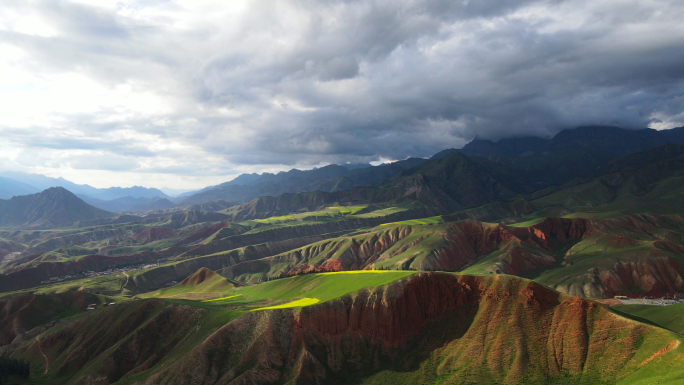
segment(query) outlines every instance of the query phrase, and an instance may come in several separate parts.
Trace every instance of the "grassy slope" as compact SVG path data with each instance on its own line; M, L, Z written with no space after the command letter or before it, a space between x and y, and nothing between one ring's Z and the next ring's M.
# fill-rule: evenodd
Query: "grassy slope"
M665 328L669 329L678 333L684 334L684 303L667 306L637 305L617 305L612 307L613 309L638 317L646 319Z
M364 288L381 286L410 275L415 272L397 271L353 271L351 272L308 274L294 277L276 280L257 285L239 288L233 291L230 295L242 295L225 302L252 304L259 305L263 304L272 305L288 303L295 299L306 298L315 298L320 302L324 302ZM214 305L223 305L222 301L216 301Z
M171 287L162 289L142 296L140 297L159 298L198 299L208 299L220 297L227 294L236 287L223 277L207 269L203 268L182 282ZM204 272L205 276L199 277Z
M179 284L172 287L140 295L139 298L162 298L184 300L204 300L200 302L194 301L185 301L181 303L195 306L207 307L220 306L235 306L242 311L247 311L268 306L276 306L289 303L302 298L317 299L315 303L324 302L364 288L381 286L415 273L410 271L351 271L349 272L310 274L275 280L256 285L236 288L222 277L217 275L197 286ZM301 306L308 306L314 303L305 303Z

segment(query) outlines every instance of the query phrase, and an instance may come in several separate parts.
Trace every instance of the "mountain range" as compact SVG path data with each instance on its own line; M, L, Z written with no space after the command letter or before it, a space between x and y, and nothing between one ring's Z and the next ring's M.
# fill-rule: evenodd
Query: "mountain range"
M306 192L338 192L366 186L376 186L397 175L424 163L428 159L410 158L405 160L377 166L359 164L349 165L331 165L311 170L292 170L275 174L243 174L228 182L183 194L173 198L156 189L142 187L97 189L87 185L78 185L61 178L51 178L40 175L9 172L0 173L0 198L8 199L13 196L35 193L50 187L64 187L95 207L112 212L135 212L183 207L220 200L243 204L259 197ZM455 152L463 154L480 165L477 172L486 169L486 173L513 174L526 180L525 187L518 181L513 191L517 193L534 191L551 185L558 185L575 178L593 176L597 168L618 157L660 146L669 143L684 143L684 127L663 131L649 129L629 130L613 127L582 127L563 131L552 138L524 137L502 139L496 142L487 140L475 139L460 150L452 149L442 151L432 156L429 160L438 160ZM455 209L459 206L451 201L446 209ZM509 184L505 189L513 187Z
M454 152L459 152L471 158L485 158L489 161L472 159L491 172L515 174L528 180L527 192L555 184L561 184L574 178L592 176L598 167L616 158L670 143L684 143L684 127L663 131L649 129L630 130L614 127L581 127L570 130L566 130L549 139L534 137L507 138L496 141L475 139L460 150L451 149L442 151L432 156L430 160L438 160ZM332 165L309 171L293 170L276 174L243 174L234 180L220 185L208 187L176 201L180 206L221 199L239 203L243 203L262 196L276 196L287 193L310 192L337 192L364 186L374 186L400 173L424 163L427 159L411 158L406 160L374 167L358 165L352 168L343 166ZM494 163L502 166L498 172Z
M174 198L158 196L152 189L109 189L114 199L101 199L59 186L36 192L31 185L2 176L0 183L28 194L0 200L0 369L11 381L39 383L127 384L206 383L387 383L626 384L677 383L684 377L679 297L684 297L684 146L681 129L628 131L611 127L591 127L565 131L552 138L519 138L490 141L476 140L459 150L444 150L428 159L412 158L384 165L330 165L312 170L242 175L232 181Z

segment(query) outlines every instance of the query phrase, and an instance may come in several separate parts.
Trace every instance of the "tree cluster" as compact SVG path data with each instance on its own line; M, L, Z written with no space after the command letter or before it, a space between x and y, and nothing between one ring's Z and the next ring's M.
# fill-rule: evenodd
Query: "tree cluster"
M30 374L30 366L27 361L15 359L7 357L0 357L0 384L4 384L9 376L17 376L27 380Z

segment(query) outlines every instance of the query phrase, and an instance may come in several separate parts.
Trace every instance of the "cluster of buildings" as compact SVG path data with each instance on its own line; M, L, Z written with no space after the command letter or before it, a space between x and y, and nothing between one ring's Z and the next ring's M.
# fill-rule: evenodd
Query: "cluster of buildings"
M648 295L644 296L635 297L631 298L623 295L617 295L613 297L613 298L618 300L625 304L631 304L654 305L665 306L675 304L680 302L684 300L684 293L676 293L672 295L667 294L661 297L656 297Z
M97 308L98 304L95 303L87 305L86 310L94 310ZM109 306L116 305L115 301L110 303L106 303L102 306Z

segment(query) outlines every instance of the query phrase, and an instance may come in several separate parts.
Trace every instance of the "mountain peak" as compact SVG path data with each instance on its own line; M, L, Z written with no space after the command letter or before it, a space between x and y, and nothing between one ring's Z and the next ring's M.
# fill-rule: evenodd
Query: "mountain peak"
M96 208L86 203L63 187L53 187L36 194L21 196L16 196L8 200L0 200L0 227L4 227L28 229L38 229L54 227L63 227L70 226L77 222L101 218L110 217L114 214Z
M179 283L179 285L196 286L220 276L218 274L211 270L205 267L202 267Z

